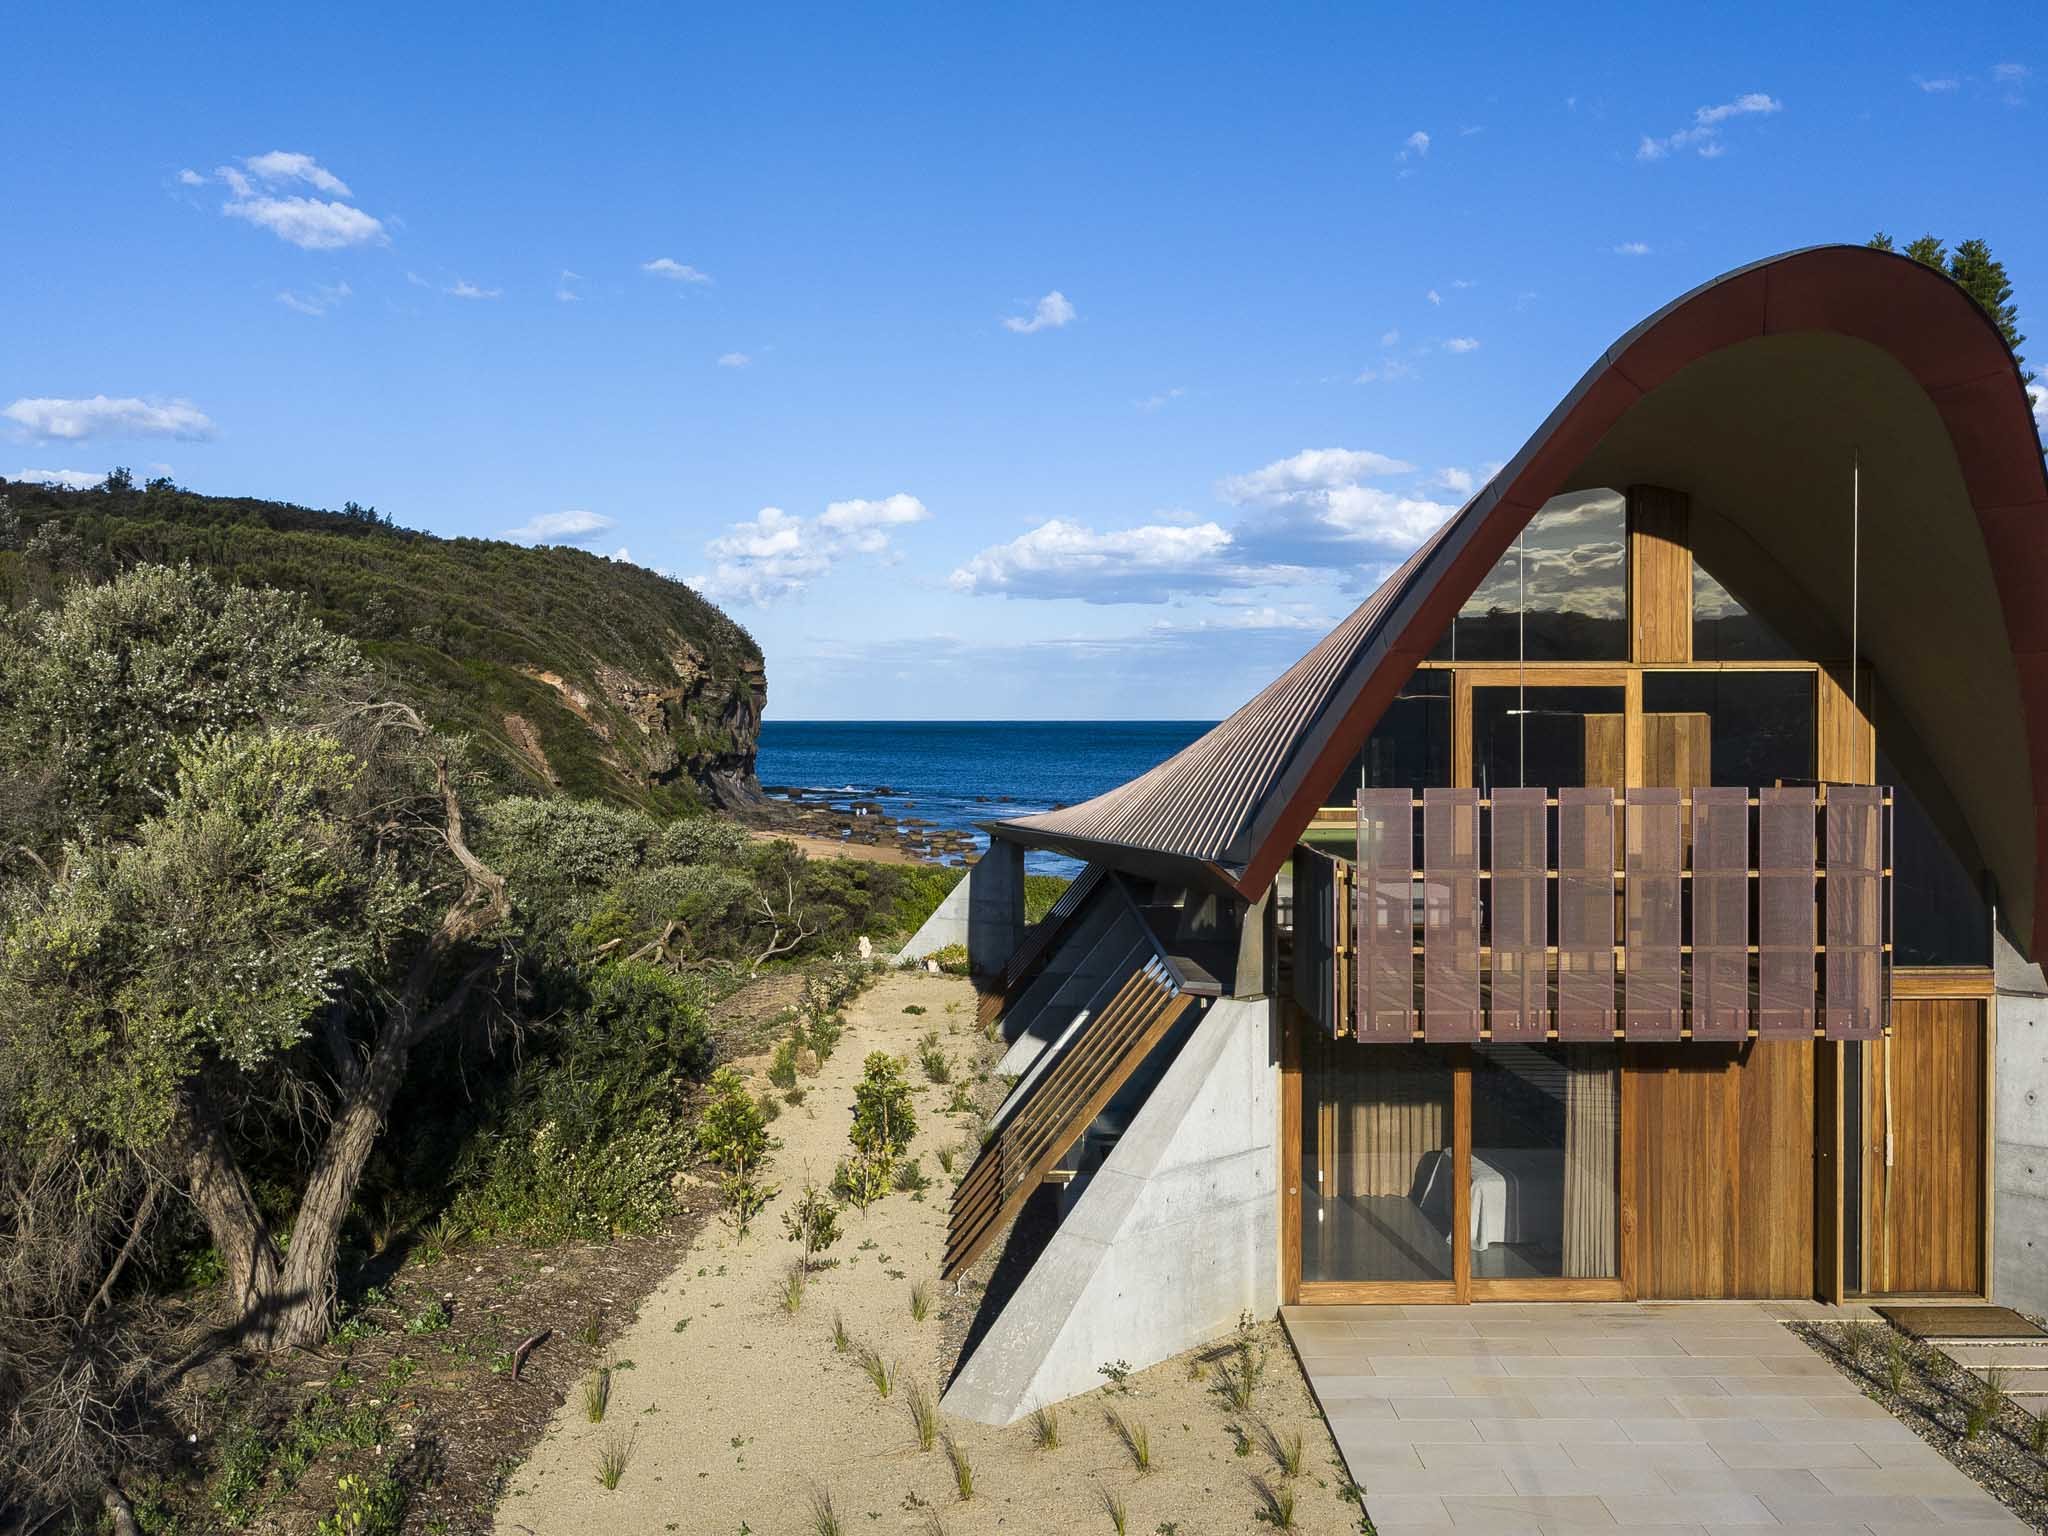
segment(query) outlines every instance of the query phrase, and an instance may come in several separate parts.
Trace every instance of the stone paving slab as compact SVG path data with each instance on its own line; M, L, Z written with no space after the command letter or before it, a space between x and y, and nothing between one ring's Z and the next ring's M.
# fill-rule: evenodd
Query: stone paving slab
M1813 1352L1783 1321L1870 1316L1869 1308L1828 1308L1816 1303L1562 1304L1290 1308L1282 1314L1347 1465L1380 1531L1538 1536L1639 1531L1678 1536L1739 1532L1759 1536L1884 1536L1890 1532L2024 1532L2027 1527Z

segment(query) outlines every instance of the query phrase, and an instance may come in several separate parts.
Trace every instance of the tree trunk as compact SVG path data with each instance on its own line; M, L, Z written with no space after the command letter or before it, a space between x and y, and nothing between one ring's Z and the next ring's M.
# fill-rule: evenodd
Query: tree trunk
M239 1318L249 1318L268 1302L281 1275L277 1248L247 1179L226 1143L225 1132L203 1087L195 1081L184 1094L184 1109L176 1133L177 1155L183 1164L188 1191L223 1263L228 1300Z
M412 1031L409 1011L389 1021L367 1065L349 1085L302 1194L292 1232L290 1246L274 1296L249 1323L258 1346L275 1349L319 1344L330 1330L340 1232L361 1175L405 1075Z

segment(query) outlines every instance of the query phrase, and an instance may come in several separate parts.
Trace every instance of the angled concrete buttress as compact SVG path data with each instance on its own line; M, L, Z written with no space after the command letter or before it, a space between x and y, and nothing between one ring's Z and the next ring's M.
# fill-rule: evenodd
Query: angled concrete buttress
M1278 1307L1278 1068L1271 1051L1269 1002L1226 999L1212 1004L1102 1166L1093 1174L1049 1242L943 1397L943 1411L990 1425L1008 1425L1041 1406L1100 1386L1099 1366L1116 1359L1140 1369L1227 1333L1244 1310L1267 1316Z

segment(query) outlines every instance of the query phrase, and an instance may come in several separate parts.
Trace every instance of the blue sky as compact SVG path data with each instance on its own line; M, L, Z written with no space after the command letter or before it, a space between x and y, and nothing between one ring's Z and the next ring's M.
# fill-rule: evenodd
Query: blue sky
M1727 267L1786 248L1889 231L1986 237L2011 270L2036 355L2048 360L2048 216L2041 193L2048 26L2038 5L1967 7L1579 7L1569 25L1508 6L885 8L176 8L19 6L9 16L11 150L0 162L0 469L97 474L116 462L199 489L337 506L351 498L434 533L571 540L697 582L754 632L768 653L771 718L1215 718L1286 666L1521 442L1600 350L1646 312Z

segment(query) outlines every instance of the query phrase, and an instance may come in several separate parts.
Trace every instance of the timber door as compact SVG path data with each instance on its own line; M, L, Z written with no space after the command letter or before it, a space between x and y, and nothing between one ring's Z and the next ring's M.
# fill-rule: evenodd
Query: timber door
M1986 1002L1974 998L1902 999L1894 1000L1891 1037L1863 1046L1862 1083L1863 1290L1870 1295L1984 1295L1985 1169Z

